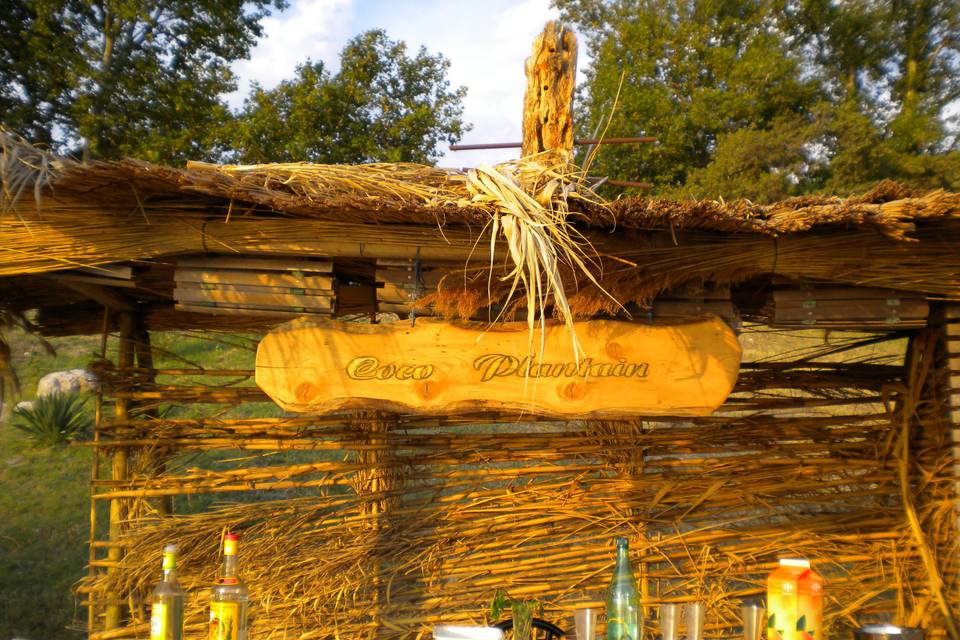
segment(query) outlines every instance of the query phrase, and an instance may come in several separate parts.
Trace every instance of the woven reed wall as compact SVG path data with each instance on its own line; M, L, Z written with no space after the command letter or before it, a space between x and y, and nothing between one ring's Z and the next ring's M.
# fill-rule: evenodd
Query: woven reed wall
M612 536L628 535L645 604L652 610L657 602L701 600L708 604L707 636L731 637L736 633L739 599L762 594L764 577L780 555L809 556L827 580L826 616L830 635L841 637L851 625L873 618L924 625L936 636L946 633L941 608L959 605L954 484L933 343L917 337L906 365L891 359L864 360L863 350L827 358L822 348L792 352L787 361L746 363L735 393L715 416L687 421L531 422L530 417L488 416L443 420L372 414L320 418L238 417L270 408L245 372L161 368L171 359L158 353L158 371L106 368L104 403L128 399L141 407L130 420L114 421L106 403L97 438L100 456L122 447L130 453L131 479L124 481L94 480L94 505L121 498L130 518L121 544L127 553L118 565L99 558L82 588L98 617L106 604L122 602L130 611L124 628L103 632L101 618L94 617L93 638L146 637L147 600L164 542L181 545L182 581L188 590L188 637L204 638L206 587L214 578L220 534L228 527L242 533L241 564L252 593L252 638L424 638L436 623L481 623L496 589L542 601L546 618L570 628L572 606L601 602L612 570ZM171 495L176 513L204 508L193 515L158 516ZM920 534L910 524L907 504L913 506Z

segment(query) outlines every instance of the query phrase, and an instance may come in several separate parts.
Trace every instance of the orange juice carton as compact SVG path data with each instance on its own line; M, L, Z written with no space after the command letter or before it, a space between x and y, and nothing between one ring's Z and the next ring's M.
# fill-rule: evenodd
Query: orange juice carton
M823 578L810 568L809 560L801 559L781 559L779 567L768 575L767 588L768 640L824 640L822 607L823 589Z

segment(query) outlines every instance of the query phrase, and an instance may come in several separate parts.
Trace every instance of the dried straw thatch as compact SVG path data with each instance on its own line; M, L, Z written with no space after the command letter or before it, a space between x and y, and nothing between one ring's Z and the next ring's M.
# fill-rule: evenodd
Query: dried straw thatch
M69 268L206 253L432 259L467 265L463 271L454 269L434 294L417 303L445 316L471 316L488 304L532 317L549 307L563 318L622 313L622 307L642 308L663 291L711 282L731 284L764 274L906 290L944 299L960 299L960 263L956 249L960 234L960 195L939 191L923 194L886 182L864 196L845 199L812 196L761 207L746 201L667 201L643 198L603 202L588 190L563 158L534 159L466 173L416 165L286 165L218 166L194 163L180 170L132 160L86 164L49 156L7 133L0 133L4 194L0 210L0 277L53 272Z
M571 607L601 602L612 566L611 537L629 535L648 613L657 602L700 600L708 603L708 637L729 637L737 632L739 599L763 593L763 577L781 554L807 555L827 578L827 622L834 636L866 620L884 618L923 626L937 637L951 627L958 596L958 543L948 433L942 426L942 402L928 392L939 383L929 341L916 341L910 368L878 362L831 363L806 350L793 361L748 364L730 402L715 416L672 424L666 421L514 424L505 417L486 416L504 425L469 426L484 417L446 419L375 415L286 418L227 418L213 410L207 418L105 420L99 432L103 442L141 452L129 481L95 481L96 501L123 499L139 520L120 542L128 553L114 572L92 576L82 590L100 604L120 596L131 605L132 618L125 629L91 637L127 637L145 628L145 603L164 542L177 539L183 552L183 580L189 592L188 636L203 637L207 585L212 582L220 536L225 528L242 532L241 561L254 598L253 638L421 638L436 623L480 623L496 589L543 600L547 617L569 628ZM147 370L105 369L106 394L146 402L209 403L256 399L257 389L242 386L250 371ZM158 518L151 514L157 497L194 495L244 496L255 501L229 504L200 514ZM232 451L231 463L152 465L160 451ZM240 386L223 387L224 376L233 376Z

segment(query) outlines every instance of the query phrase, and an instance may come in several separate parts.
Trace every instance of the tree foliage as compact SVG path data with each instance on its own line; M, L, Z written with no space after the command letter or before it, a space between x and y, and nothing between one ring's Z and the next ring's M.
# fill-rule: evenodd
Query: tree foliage
M287 161L338 162L434 162L437 158L440 142L456 142L468 128L462 121L462 100L466 92L464 87L451 89L445 75L450 64L440 55L431 55L423 48L409 57L405 43L390 40L383 30L372 30L359 35L349 42L341 53L341 69L334 75L321 63L308 62L298 67L296 77L268 90L255 85L237 120L233 137L238 158L243 162Z
M247 55L261 32L260 21L270 7L284 7L284 0L7 0L0 15L0 109L4 122L35 140L61 148L81 145L92 158L114 158L127 155L168 162L212 155L210 136L229 116L220 96L236 87L228 64Z
M960 3L933 0L729 0L555 0L564 15L585 34L592 56L580 102L582 135L594 134L610 119L610 135L651 134L661 140L657 146L603 148L595 172L620 178L652 180L663 193L716 197L746 197L769 200L815 190L851 192L888 177L928 187L956 187L959 173L956 118L951 121L949 105L960 99Z
M467 127L461 119L464 88L451 89L446 78L449 62L422 49L410 55L404 43L389 40L383 31L370 31L352 39L342 53L340 72L332 74L320 63L304 62L295 77L270 90L254 85L241 113L231 113L224 96L237 87L229 65L247 56L262 31L261 20L269 10L286 6L285 0L6 0L0 9L0 121L33 141L94 159L112 159L128 156L175 164L192 158L209 160L361 162L374 160L428 162L437 159L440 142L458 140Z

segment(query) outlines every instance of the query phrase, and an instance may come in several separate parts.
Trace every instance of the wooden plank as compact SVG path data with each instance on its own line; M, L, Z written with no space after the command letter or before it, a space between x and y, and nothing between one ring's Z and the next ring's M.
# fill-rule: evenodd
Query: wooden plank
M63 281L62 284L75 291L95 301L112 310L130 312L136 310L136 302L117 292L109 288L93 284L69 281Z
M798 300L868 300L893 298L906 299L918 299L916 292L910 292L879 288L831 286L827 287L810 287L779 289L774 289L772 295L775 302Z
M912 299L910 300L899 300L897 305L887 304L886 300L841 300L815 301L815 305L806 306L803 301L778 304L774 307L773 322L784 322L810 320L876 320L885 321L889 319L925 319L929 312L929 306L926 300Z
M219 307L241 306L245 308L281 308L288 307L296 309L306 309L324 311L331 311L333 307L333 296L313 296L272 293L234 293L218 290L185 289L177 287L174 291L174 298L179 302L194 303L213 302Z
M947 359L947 370L953 373L960 373L960 354L949 354L949 357ZM960 385L960 377L958 377L956 381Z
M302 413L321 413L352 409L370 409L438 414L450 414L488 410L520 410L555 416L708 415L725 400L735 384L739 368L740 347L734 332L716 317L682 324L636 324L602 319L574 324L584 353L579 361L574 361L569 333L561 323L548 326L542 357L529 354L529 333L525 322L490 326L486 323L453 324L427 318L418 321L376 325L297 320L272 330L259 345L256 360L256 383L285 410Z
M377 269L413 269L416 261L415 259L377 258L375 262ZM421 260L421 269L443 269L464 268L464 261L425 260Z
M238 270L213 270L177 269L173 279L178 282L200 282L218 284L265 286L298 287L307 289L328 290L333 290L334 280L333 276L302 276L290 273L262 273Z
M313 289L300 287L282 286L239 285L229 284L219 284L185 281L175 283L178 289L192 289L206 291L220 291L230 293L259 293L264 294L268 293L315 296L333 296L335 292L331 289Z
M286 318L297 318L307 314L296 311L277 309L264 309L229 307L218 307L206 305L200 305L179 303L174 306L177 310L195 313L199 313L211 315L229 315L259 317ZM312 312L316 315L329 315L316 312Z
M774 322L769 322L768 326L775 328L796 329L808 329L813 328L828 329L887 331L906 329L918 329L927 326L924 319L904 319L894 322L867 320L854 320L829 320Z
M76 272L99 277L104 278L127 280L132 280L134 272L132 266L124 265L101 265L94 267L82 267L75 269Z
M48 277L55 280L62 281L76 282L108 287L116 287L128 289L137 287L137 283L133 280L129 280L106 277L99 277L86 274L78 271L51 272Z
M244 270L267 271L301 271L307 273L333 273L333 265L331 261L296 258L269 258L247 257L209 256L202 257L182 257L177 259L177 267L205 270Z
M661 300L659 298L653 301L652 311L654 316L663 317L677 317L713 314L726 319L734 318L736 314L731 301L712 300L699 302L674 300Z
M376 281L385 283L414 286L416 283L416 274L414 270L384 269L378 269L376 272ZM420 279L422 286L436 288L440 281L451 272L443 270L434 269L430 270L421 270ZM462 282L463 278L461 273L460 281Z

